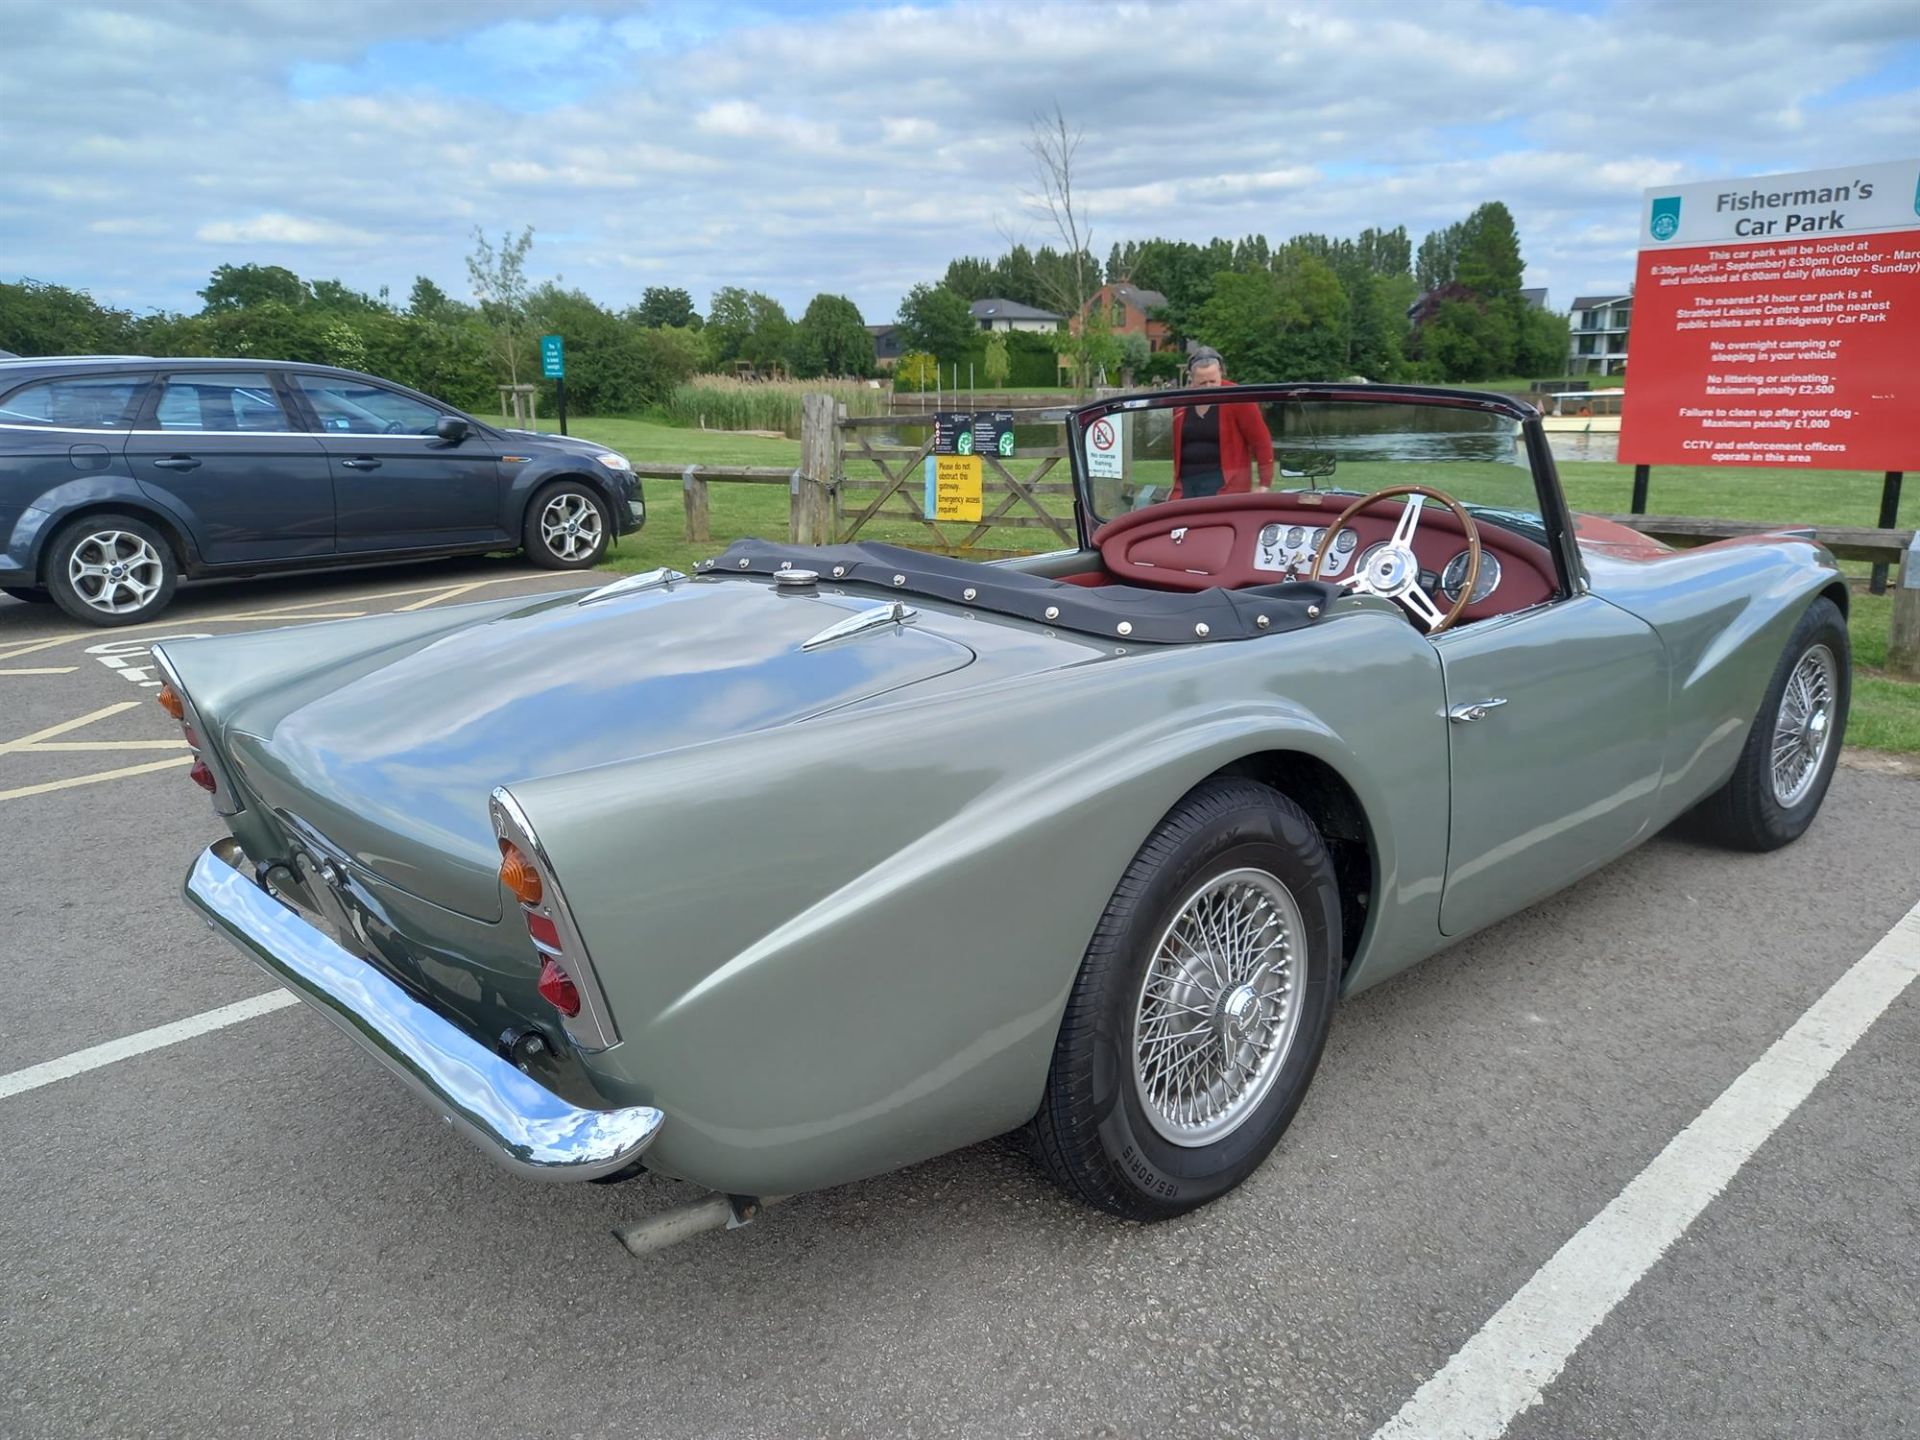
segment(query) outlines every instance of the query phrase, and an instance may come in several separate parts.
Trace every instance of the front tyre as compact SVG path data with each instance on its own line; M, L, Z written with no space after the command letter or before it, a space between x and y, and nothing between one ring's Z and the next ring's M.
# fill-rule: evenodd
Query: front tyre
M1062 1187L1110 1213L1141 1221L1170 1218L1205 1204L1236 1186L1261 1163L1291 1122L1317 1067L1336 998L1342 915L1331 862L1320 833L1297 805L1264 785L1242 779L1215 779L1190 791L1149 837L1127 870L1099 922L1070 995L1043 1100L1033 1125L1041 1161Z
M578 570L590 568L602 558L611 538L611 524L605 501L585 482L566 480L551 485L540 491L529 505L523 533L524 547L529 560L543 568Z
M154 617L170 602L178 580L178 564L169 542L149 523L128 515L98 514L74 522L54 535L43 564L48 596L67 615L88 624L105 627L134 624Z
M1849 633L1843 615L1833 601L1823 596L1810 604L1785 647L1735 768L1726 785L1702 804L1697 814L1709 837L1733 848L1760 852L1779 848L1798 838L1811 823L1830 784L1842 745L1850 701L1851 658Z

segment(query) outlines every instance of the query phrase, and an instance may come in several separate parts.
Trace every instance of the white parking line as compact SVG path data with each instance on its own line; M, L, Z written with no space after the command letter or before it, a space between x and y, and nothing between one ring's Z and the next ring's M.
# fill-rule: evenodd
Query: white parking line
M0 1076L0 1099L5 1099L160 1048L165 1047L296 1004L298 998L287 990L278 990L131 1035Z
M1913 980L1920 974L1920 904L1916 904L1861 960L1856 963L1619 1194L1566 1244L1377 1432L1374 1440L1492 1440L1538 1401L1575 1351Z

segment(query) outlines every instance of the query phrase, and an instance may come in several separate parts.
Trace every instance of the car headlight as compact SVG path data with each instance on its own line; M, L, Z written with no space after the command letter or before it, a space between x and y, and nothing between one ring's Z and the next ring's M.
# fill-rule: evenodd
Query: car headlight
M598 463L611 470L619 472L630 472L632 468L627 458L616 452L610 452L597 453L594 458Z

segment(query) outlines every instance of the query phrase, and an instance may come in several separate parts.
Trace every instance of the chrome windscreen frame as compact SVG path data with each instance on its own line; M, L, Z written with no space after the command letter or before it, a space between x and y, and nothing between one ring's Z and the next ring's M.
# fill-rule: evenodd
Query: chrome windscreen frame
M582 1001L579 1015L559 1016L562 1026L582 1051L603 1051L619 1043L620 1036L585 943L572 914L552 862L520 804L505 787L495 787L490 798L490 813L497 838L513 844L538 865L542 883L542 902L531 910L551 920L562 941L560 958ZM517 911L524 909L516 897L505 895L502 902Z

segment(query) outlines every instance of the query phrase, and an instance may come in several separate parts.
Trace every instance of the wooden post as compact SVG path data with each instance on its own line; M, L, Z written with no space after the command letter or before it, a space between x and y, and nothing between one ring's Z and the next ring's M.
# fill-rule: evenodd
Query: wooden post
M836 430L834 397L827 394L810 394L803 397L801 465L793 481L790 515L790 541L802 545L818 545L832 542L831 494L835 479L834 454Z
M696 474L698 466L688 465L683 474L683 499L686 517L685 539L690 542L703 544L710 542L708 483Z
M1650 465L1636 465L1634 471L1630 513L1634 515L1645 515L1646 511L1650 473Z
M1906 549L1900 569L1899 582L1894 594L1887 665L1889 675L1902 680L1920 680L1920 530Z
M845 473L846 431L843 424L849 416L845 403L835 403L833 437L833 470L834 482L831 488L828 515L829 528L824 543L839 544L842 519L842 498L839 480Z
M1878 524L1881 529L1896 528L1903 472L1891 471L1884 474L1880 513ZM1871 571L1869 588L1871 593L1878 595L1886 592L1888 567L1885 563L1874 564Z

